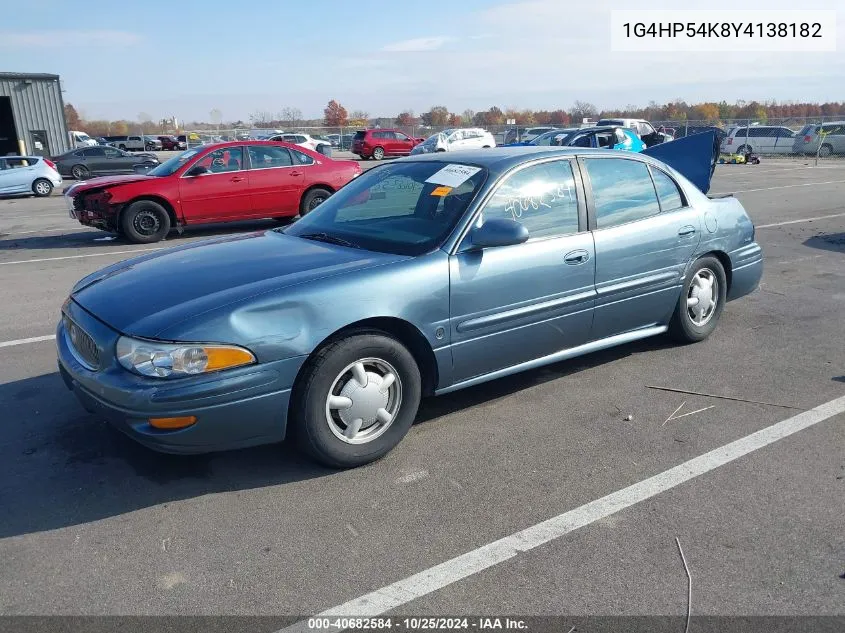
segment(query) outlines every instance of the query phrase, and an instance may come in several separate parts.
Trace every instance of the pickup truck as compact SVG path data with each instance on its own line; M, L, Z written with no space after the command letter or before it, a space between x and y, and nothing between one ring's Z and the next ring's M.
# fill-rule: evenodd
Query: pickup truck
M108 136L104 137L107 143L120 149L128 151L153 151L162 149L161 141L148 136L134 135L136 136Z

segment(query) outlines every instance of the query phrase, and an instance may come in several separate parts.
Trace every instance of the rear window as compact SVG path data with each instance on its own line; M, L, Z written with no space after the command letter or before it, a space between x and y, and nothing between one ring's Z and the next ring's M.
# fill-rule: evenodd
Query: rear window
M364 131L358 131L353 135L353 140L361 140L365 138L366 132Z

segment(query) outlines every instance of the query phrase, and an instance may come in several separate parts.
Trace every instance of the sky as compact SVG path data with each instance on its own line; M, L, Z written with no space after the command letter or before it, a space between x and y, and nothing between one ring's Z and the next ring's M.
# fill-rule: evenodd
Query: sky
M837 9L838 51L822 53L623 53L610 51L610 10L666 7L719 10L738 7L737 3L718 0L660 3L655 0L355 0L247 0L146 0L140 3L115 0L89 0L70 12L66 0L14 1L15 11L4 11L0 27L0 71L59 73L67 102L73 103L85 118L135 119L144 112L156 119L175 116L183 121L210 120L211 109L221 110L223 121L248 120L251 113L295 107L307 118L318 118L329 99L338 99L349 111L362 110L374 116L394 116L405 109L420 113L440 104L455 112L490 108L566 109L579 99L605 109L681 99L691 102L727 100L845 101L845 4L840 0L804 0L801 9ZM744 0L741 9L796 9L794 0Z

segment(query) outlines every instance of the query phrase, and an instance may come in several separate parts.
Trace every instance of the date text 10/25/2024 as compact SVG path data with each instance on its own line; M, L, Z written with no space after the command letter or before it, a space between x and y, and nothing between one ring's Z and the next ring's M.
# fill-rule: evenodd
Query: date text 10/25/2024
M417 617L395 618L387 617L365 618L344 618L316 617L308 619L307 623L308 629L321 631L366 630L427 630L434 631L457 630L519 630L527 632L528 626L525 620L517 618L485 617L470 618L466 617Z

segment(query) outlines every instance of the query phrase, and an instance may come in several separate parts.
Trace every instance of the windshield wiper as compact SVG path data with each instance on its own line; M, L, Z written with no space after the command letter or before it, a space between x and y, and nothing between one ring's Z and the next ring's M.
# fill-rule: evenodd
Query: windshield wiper
M334 244L342 246L360 249L361 246L339 237L328 234L324 232L317 233L309 233L300 235L297 237Z

